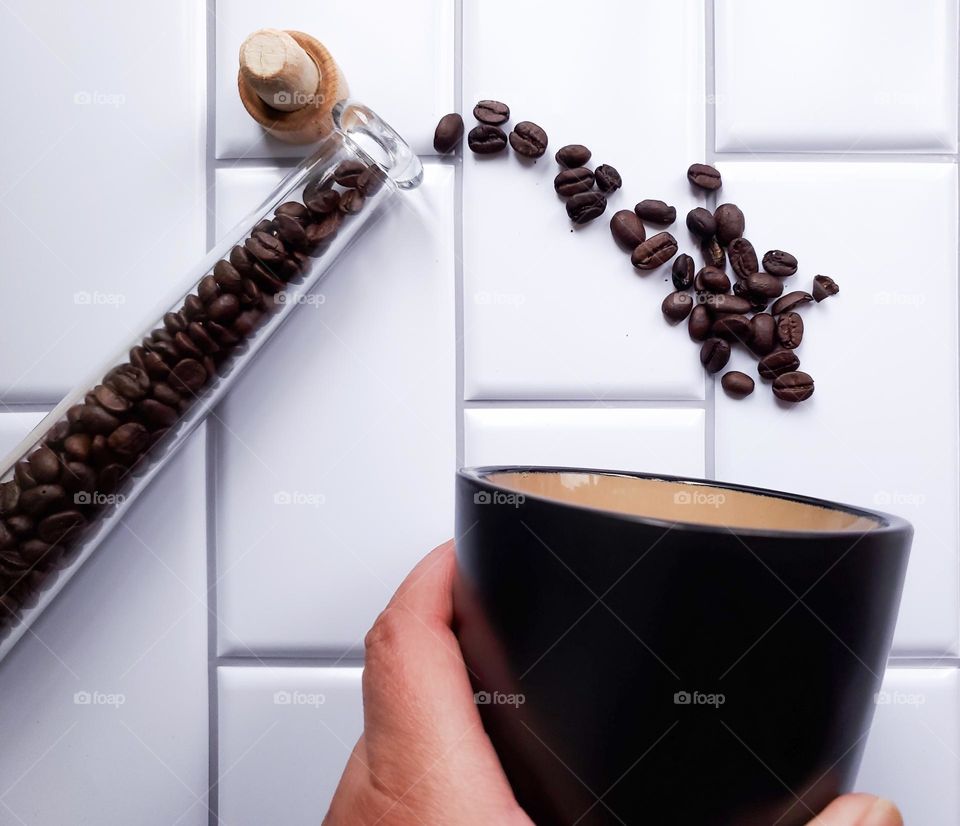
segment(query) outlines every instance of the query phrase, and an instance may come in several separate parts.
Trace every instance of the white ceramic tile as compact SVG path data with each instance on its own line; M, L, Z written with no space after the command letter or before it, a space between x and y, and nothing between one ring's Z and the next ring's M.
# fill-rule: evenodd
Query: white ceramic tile
M787 289L810 289L814 273L827 273L840 284L840 295L801 309L807 331L798 353L802 366L816 381L815 396L794 407L775 401L765 381L746 400L734 401L717 388L717 478L800 492L895 512L910 520L917 530L895 642L895 653L937 655L957 652L958 607L957 220L957 170L952 164L724 163L724 196L740 204L747 217L747 235L760 253L775 247L793 252L800 259L800 273L789 279ZM755 360L740 350L729 366L755 375ZM877 216L881 204L903 204L893 225Z
M406 0L402 3L379 3L375 7L345 0L334 0L320 4L299 0L280 0L271 4L268 13L257 0L220 0L216 13L216 153L218 158L303 157L309 151L303 146L290 146L268 136L246 111L238 97L237 82L239 46L250 33L264 27L304 31L320 39L333 55L347 78L351 96L370 106L397 129L419 154L433 154L433 132L439 118L454 109L454 0Z
M718 151L955 152L957 145L957 0L844 0L813 0L800 4L771 3L767 0L716 0L716 136Z
M0 414L0 463L8 453L13 451L37 424L44 418L45 414L41 412L13 412L5 411Z
M289 170L272 167L250 167L226 168L220 167L214 173L216 207L214 227L215 240L219 242L232 228L263 202Z
M704 411L694 409L585 409L473 408L465 411L465 464L472 466L514 464L565 466L638 471L699 477L704 476Z
M383 215L321 285L318 303L302 307L261 354L220 409L218 509L220 652L342 652L356 647L398 583L420 557L452 534L452 487L455 464L455 366L453 231L453 167L428 163L425 184L417 191L400 196L395 208Z
M660 198L676 206L679 219L671 229L684 249L694 249L682 216L700 202L685 178L688 164L704 159L703 5L699 0L594 4L590 9L599 22L609 16L617 25L603 25L595 55L572 49L572 39L592 39L589 30L571 22L570 15L546 12L542 4L491 0L464 0L463 100L468 111L479 98L501 98L510 104L514 121L534 120L549 133L548 153L533 165L512 154L482 158L464 152L464 363L466 399L605 399L702 398L703 380L695 349L684 331L664 324L659 305L670 288L667 266L641 276L611 238L608 223L614 212L646 198ZM562 203L553 190L555 150L566 143L584 143L594 151L591 164L610 163L620 170L625 186L611 197L605 216L574 232ZM637 95L627 92L629 84L639 84Z
M0 65L16 89L17 113L6 118L0 170L0 243L3 249L3 301L8 310L0 335L0 400L22 402L54 402L137 332L151 310L181 282L187 268L203 253L204 214L203 139L203 6L187 0L151 0L133 5L97 0L91 3L55 5L16 0L0 7Z
M360 668L327 667L319 668L219 668L219 820L232 826L261 826L268 823L314 826L323 819L351 751L363 729Z
M140 823L147 822L199 826L207 823L208 725L206 618L205 441L201 430L155 481L0 665L0 777L4 778L0 809L0 824L39 826L91 823ZM10 413L0 416L0 440L8 441ZM23 436L33 416L12 414L25 421L16 438Z
M894 800L901 809L907 824L960 824L960 787L957 782L960 769L960 685L957 669L920 669L890 668L886 673L875 716L857 782L857 790L873 793Z

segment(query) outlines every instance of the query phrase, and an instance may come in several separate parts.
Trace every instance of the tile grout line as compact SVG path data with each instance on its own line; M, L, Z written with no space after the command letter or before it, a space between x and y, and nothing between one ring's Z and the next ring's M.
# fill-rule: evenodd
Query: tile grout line
M712 165L716 163L715 141L716 137L715 97L716 89L715 66L715 0L709 0L704 6L704 59L705 163ZM711 375L704 378L704 408L705 412L704 433L704 447L705 455L704 476L708 479L716 479L716 377ZM707 208L716 208L716 193L707 193Z
M955 568L954 577L955 598L960 600L960 554L955 554L954 559ZM955 170L954 181L957 198L957 211L954 216L956 228L960 217L960 171ZM953 344L955 354L960 346L960 295L958 295L957 322ZM955 102L960 104L960 59L958 59L956 68L957 72L957 85L954 91ZM958 229L955 239L958 245L957 254L957 273L960 273L960 229ZM960 43L960 14L955 23L955 43ZM960 105L957 105L957 140L960 141ZM960 503L955 502L955 508L954 519L960 521ZM955 148L954 163L960 162L960 144ZM960 639L960 617L957 617L958 624L955 630ZM960 445L960 421L956 422L958 430L958 445ZM960 409L955 398L955 410ZM958 373L960 373L960 364L958 364Z
M455 463L459 469L465 462L465 407L464 390L465 386L464 309L463 220L463 187L464 181L463 144L457 154L454 167L455 182L454 201L454 270L455 288L454 293L455 337ZM456 0L454 8L454 111L462 113L463 95L463 0Z

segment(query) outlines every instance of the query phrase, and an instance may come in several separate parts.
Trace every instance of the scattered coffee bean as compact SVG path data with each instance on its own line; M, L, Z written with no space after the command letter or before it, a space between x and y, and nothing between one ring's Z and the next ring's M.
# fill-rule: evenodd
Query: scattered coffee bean
M777 319L777 333L780 344L785 348L790 349L794 349L798 347L802 341L804 329L804 325L802 317L798 314L794 312L786 312Z
M345 160L340 163L334 171L333 176L335 182L345 188L352 188L356 187L359 177L366 169L366 165L360 161L354 160Z
M509 137L509 141L514 150L520 155L531 158L539 158L545 153L548 143L548 137L545 131L535 123L528 121L522 121L515 126Z
M738 277L742 279L759 271L759 262L754 248L750 241L742 237L738 237L731 240L727 248L728 257L732 268Z
M813 278L813 290L812 294L815 301L818 303L830 296L838 294L840 288L833 279L828 276L818 275Z
M587 192L593 189L594 181L594 172L584 167L562 170L554 179L554 187L556 192L563 197L570 197L581 192Z
M739 279L734 283L733 292L736 296L746 299L749 303L753 312L762 312L766 309L770 299L756 293L750 293L747 288L745 279Z
M699 293L703 291L720 294L729 292L731 286L729 277L721 270L715 267L707 265L697 273L694 284L695 288Z
M473 110L474 117L483 124L498 126L508 121L510 117L510 110L508 106L501 102L493 100L481 100L476 105Z
M710 239L715 235L716 229L716 222L713 214L708 210L702 207L696 207L687 214L686 220L686 224L690 232L702 241L706 241Z
M718 242L725 247L734 239L742 236L745 228L745 218L739 207L731 203L726 203L718 206L714 213L717 227L716 234Z
M622 180L620 174L613 166L606 164L602 164L595 169L595 178L597 187L603 192L610 193L619 189L622 185Z
M811 376L804 372L797 371L780 374L773 381L773 393L780 400L793 403L800 402L810 398L814 392L814 382Z
M744 297L750 300L754 297L765 299L771 299L780 296L783 292L783 284L781 280L764 272L752 274L741 281Z
M585 146L578 144L571 144L560 148L555 155L556 161L562 166L569 168L573 168L585 166L592 156L591 151Z
M668 226L674 223L676 219L676 208L668 205L661 200L646 199L636 204L634 211L638 217L653 224L660 226Z
M731 351L730 344L721 338L711 337L703 343L700 354L700 359L702 364L709 374L715 373L724 368L730 357Z
M720 172L713 167L705 164L695 163L690 166L687 172L688 180L694 185L704 190L713 191L719 189L722 183Z
M481 124L470 131L468 135L468 146L475 154L486 155L495 154L505 150L507 143L507 137L504 131L493 125Z
M644 225L634 212L627 210L620 210L613 215L610 222L611 233L616 241L624 247L632 251L645 240L646 236Z
M755 388L755 384L753 379L745 373L738 371L730 371L721 377L721 385L726 392L733 397L742 398L751 394Z
M766 272L779 277L786 277L791 276L796 273L798 266L797 259L789 253L779 250L771 250L764 254L762 261L763 267Z
M605 196L598 192L582 192L573 196L567 201L566 208L569 218L576 224L585 224L602 215L606 208L607 204Z
M686 254L680 254L675 258L672 268L672 279L674 286L677 290L686 290L693 286L695 265L693 258Z
M678 246L675 238L669 232L661 232L647 239L636 248L631 257L631 262L635 268L643 270L651 270L669 261L677 252Z
M664 315L667 319L673 322L679 322L687 318L694 306L694 300L691 294L685 291L677 291L671 293L666 296L662 303L661 308Z
M750 349L755 355L762 356L770 354L777 347L776 322L773 316L768 313L761 312L753 316L750 321L751 326L749 344Z
M758 374L765 379L773 379L782 374L797 370L800 364L799 359L793 351L781 349L772 352L762 358L758 363Z
M691 312L688 323L688 330L691 340L702 342L709 338L713 322L707 309L703 304L696 304Z
M441 118L435 130L433 146L439 154L446 154L455 150L461 143L464 133L464 124L463 119L459 113L450 113Z
M771 312L777 316L795 309L806 303L813 301L813 296L803 291L794 291L785 295L776 301L771 308Z
M749 341L751 333L750 320L746 316L735 314L729 314L718 317L711 328L712 335L730 342L739 342L745 344Z
M723 270L726 265L726 256L724 250L714 236L701 243L701 250L705 263Z

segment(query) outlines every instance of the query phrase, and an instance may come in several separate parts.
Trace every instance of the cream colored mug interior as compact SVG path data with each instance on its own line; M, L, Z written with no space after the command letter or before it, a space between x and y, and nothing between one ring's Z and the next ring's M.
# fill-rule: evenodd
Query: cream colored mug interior
M489 474L486 479L507 491L595 509L665 521L734 528L804 532L864 532L880 527L881 523L874 519L839 509L832 509L781 498L692 483L642 478L624 475L571 472L531 471L509 471Z

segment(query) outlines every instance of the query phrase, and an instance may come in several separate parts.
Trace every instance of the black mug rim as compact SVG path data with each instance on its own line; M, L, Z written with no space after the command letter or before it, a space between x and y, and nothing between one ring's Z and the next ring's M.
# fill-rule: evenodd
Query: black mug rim
M719 531L726 530L736 535L777 538L792 538L807 537L814 539L892 535L912 532L912 525L901 517L884 512L783 491L701 478L642 472L566 466L534 465L486 465L458 468L456 476L492 493L516 494L516 491L493 482L487 477L499 473L573 473L635 478L656 481L690 484L778 499L846 513L876 521L876 526L865 531L855 530L798 530L769 528L725 527L678 520L674 521L564 501L534 494L524 493L523 497L563 510L587 513L632 523L695 533L715 534Z

